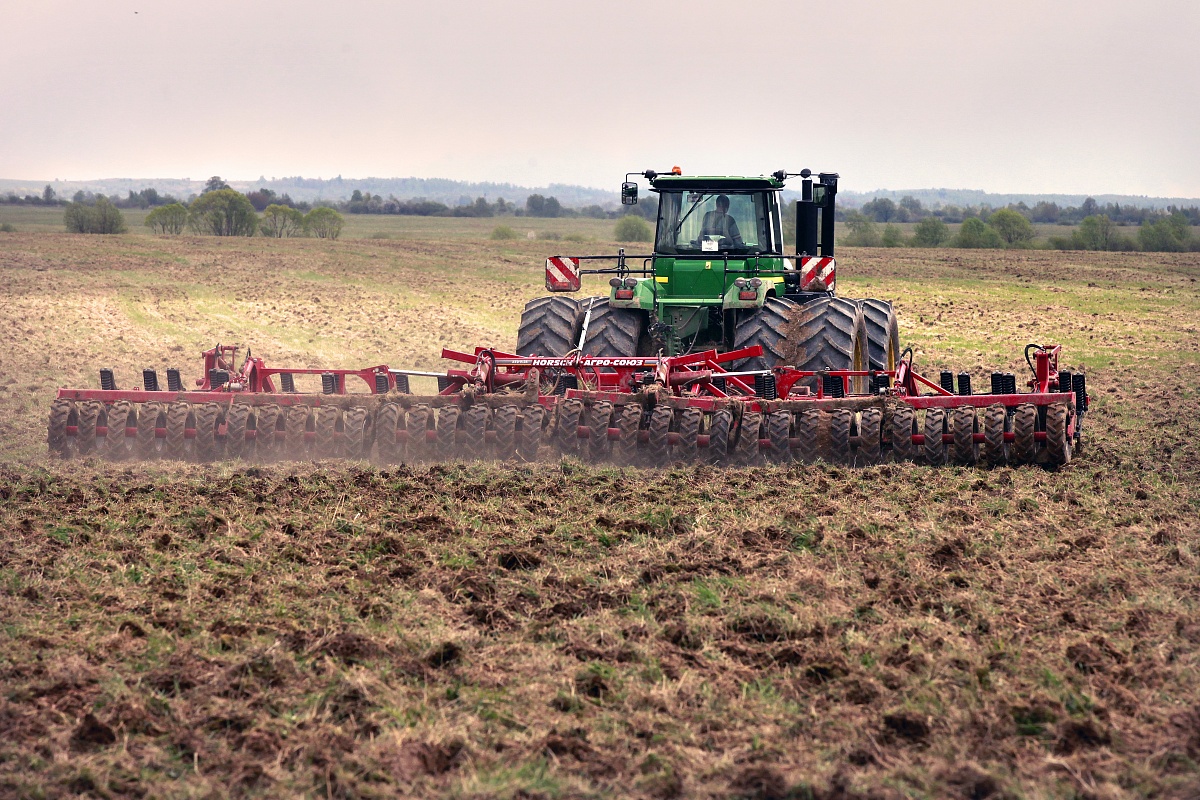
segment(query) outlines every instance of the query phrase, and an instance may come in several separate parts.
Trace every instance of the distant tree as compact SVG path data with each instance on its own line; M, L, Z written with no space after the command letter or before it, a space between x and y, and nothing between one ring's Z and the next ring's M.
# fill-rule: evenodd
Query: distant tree
M1114 223L1105 215L1091 215L1082 220L1078 229L1072 237L1078 249L1101 251L1130 249L1131 241L1128 246L1124 243L1129 241L1122 236Z
M1000 209L990 215L987 224L994 228L1008 246L1024 246L1033 240L1035 233L1032 225L1028 219L1017 211L1009 209Z
M221 236L253 236L258 228L258 218L254 208L246 197L233 189L226 188L206 192L191 203L189 211L189 225L197 233Z
M540 217L544 216L543 212L545 203L545 197L539 194L530 194L526 200L525 207L526 215L534 217Z
M100 195L93 206L77 203L68 204L64 213L64 223L68 232L98 234L117 234L126 232L125 221L119 209L104 196Z
M912 239L913 247L938 247L950 238L949 228L943 221L932 215L923 219L916 225Z
M882 239L875 223L867 215L857 212L849 212L846 216L846 225L850 232L843 240L843 244L848 246L877 247L882 244Z
M953 246L961 248L989 248L998 249L1004 247L1004 242L1000 235L995 228L990 227L977 217L964 219L958 234L953 241Z
M907 211L911 219L919 219L925 216L926 212L920 200L915 198L910 195L905 195L899 202L899 207Z
M1189 218L1181 213L1177 213L1152 223L1143 223L1138 232L1138 240L1142 250L1156 252L1182 252L1194 248L1195 239L1192 235Z
M885 227L881 239L881 245L884 247L903 247L906 245L902 230L897 224L889 223Z
M261 212L276 199L276 192L267 188L259 188L258 190L248 193L247 198L256 211Z
M473 204L474 216L479 217L492 217L495 212L484 197L478 197Z
M86 193L81 189L76 192L73 196L73 202L81 204L85 202L87 198Z
M212 176L207 182L202 193L224 190L231 188L228 184L222 180L220 176Z
M304 216L299 210L279 204L266 205L260 229L263 235L275 238L281 238L295 236L303 232L304 224Z
M49 205L55 203L56 197L56 191L48 184L44 187L42 198L44 203Z
M354 203L361 202L364 200L362 192L358 189L355 189L352 194L350 202Z
M303 226L305 230L318 238L336 240L341 233L344 223L344 217L334 209L322 206L315 208L304 217Z
M1059 219L1060 210L1056 203L1044 201L1037 202L1031 212L1032 221L1042 223L1057 223Z
M639 216L631 215L625 215L615 225L614 238L619 242L647 242L652 241L653 231L647 222Z
M1095 216L1098 214L1099 208L1097 201L1090 197L1087 197L1079 210L1084 217Z
M187 225L188 217L188 209L180 203L173 203L153 209L145 218L144 224L153 231L157 233L175 235L181 234Z
M862 206L861 213L867 217L877 222L885 222L894 221L897 215L897 206L890 198L876 198Z

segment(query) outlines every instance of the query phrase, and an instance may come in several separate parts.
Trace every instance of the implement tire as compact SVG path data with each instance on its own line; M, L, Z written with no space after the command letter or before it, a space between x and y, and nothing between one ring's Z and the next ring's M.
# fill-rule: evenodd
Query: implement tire
M217 460L220 455L216 432L219 425L221 408L217 403L205 403L198 408L195 413L195 438L193 442L194 459L202 464Z
M883 413L881 408L874 407L863 409L860 415L859 422L859 443L855 459L856 465L863 466L879 464L881 460L882 434L882 427Z
M276 433L281 414L281 408L275 404L267 404L256 409L253 418L255 429L254 451L257 460L261 462L268 462L273 461L279 457L279 450L276 439Z
M186 453L186 428L191 412L190 403L179 401L170 404L166 411L166 437L163 450L163 456L168 459L177 460L184 460Z
M731 411L727 409L721 409L711 413L708 431L709 438L705 459L709 464L718 465L726 463L729 453L729 447L733 416Z
M248 445L246 434L252 414L253 409L250 405L243 403L232 403L226 414L226 442L225 449L226 457L230 459L239 459L244 458Z
M892 447L892 461L899 463L913 461L916 454L912 439L916 417L915 410L907 404L900 404L895 407L892 417L891 441Z
M94 454L97 449L97 429L104 407L102 403L95 401L84 401L77 406L77 423L76 446L77 453L82 457Z
M345 458L355 460L367 458L371 448L371 437L370 414L365 407L356 406L345 410L342 417L343 427L343 450Z
M891 302L875 299L865 299L859 301L863 314L868 343L869 368L875 370L895 370L900 351L898 324Z
M454 459L458 453L456 437L461 410L458 406L449 405L441 407L437 412L436 431L437 436L435 444L436 460L444 462Z
M506 405L496 409L493 417L495 436L493 448L493 457L501 462L514 458L516 447L517 424L520 412L518 407L514 405Z
M796 421L796 436L799 446L795 455L795 460L805 464L812 464L822 457L821 432L821 425L825 415L818 409L807 409L798 413Z
M482 460L486 453L486 432L489 419L489 410L487 406L482 404L475 404L463 411L461 415L461 420L463 439L459 451L463 460Z
M525 305L519 328L516 351L518 355L563 356L575 348L583 316L579 301L573 298L555 295L536 298Z
M1068 406L1064 403L1055 403L1049 406L1046 416L1046 449L1050 467L1059 467L1067 465L1070 461L1072 456L1070 439L1067 434L1068 416Z
M1013 419L1013 426L1014 440L1010 448L1010 461L1015 467L1034 463L1036 456L1036 443L1035 436L1037 417L1037 407L1027 403L1017 406Z
M761 462L760 439L763 416L760 412L744 411L740 422L736 446L736 464L743 466L758 466Z
M525 408L521 414L521 427L517 439L517 453L521 460L528 462L535 462L538 458L539 451L543 440L545 409L542 405L533 405Z
M636 466L638 462L638 441L643 411L642 407L635 403L627 403L622 409L617 421L617 426L620 431L619 437L615 445L613 453L616 461L623 466Z
M795 366L800 370L818 372L825 369L842 370L869 370L869 356L868 339L863 311L858 301L832 297L812 301L799 307L790 329L789 354L794 353ZM867 390L866 377L850 378L850 388L853 393L865 394ZM798 385L807 386L815 393L817 386L816 376L802 379Z
M137 415L137 426L136 453L139 460L151 460L157 458L160 452L157 437L158 422L163 410L162 404L156 401L150 401L141 405Z
M608 432L613 414L613 404L606 401L599 401L594 403L587 409L586 416L590 436L588 446L591 461L598 463L608 460L610 449Z
M397 431L400 427L403 419L403 410L397 403L385 402L378 407L374 424L375 432L376 458L382 463L399 463L403 458L403 448L397 440Z
M410 464L428 459L430 450L427 434L429 427L429 418L432 412L430 405L420 404L410 408L406 416L406 423L407 441L404 462Z
M74 411L74 405L72 401L65 399L57 399L52 403L48 425L48 445L50 452L54 453L65 459L70 458L69 439L66 430L71 416Z
M942 437L944 432L945 424L945 411L941 408L928 408L925 413L924 440L924 453L926 463L930 466L940 466L944 464L945 458L945 449Z
M672 450L671 459L673 464L690 464L696 462L698 458L698 437L704 413L698 408L685 408L675 413L678 438L678 442Z
M787 299L768 297L761 308L746 313L737 323L734 335L734 350L759 344L763 350L762 356L742 359L734 369L741 370L769 369L786 360L790 351L788 344L789 334L799 304Z
M768 453L769 460L773 463L784 463L791 460L790 443L791 424L792 416L789 411L774 411L767 415L766 426L767 437L770 441L771 447Z
M985 463L991 467L1003 466L1007 461L1007 448L1004 438L1006 425L1008 418L1005 406L1001 404L993 404L984 411L984 434L985 440L981 456Z

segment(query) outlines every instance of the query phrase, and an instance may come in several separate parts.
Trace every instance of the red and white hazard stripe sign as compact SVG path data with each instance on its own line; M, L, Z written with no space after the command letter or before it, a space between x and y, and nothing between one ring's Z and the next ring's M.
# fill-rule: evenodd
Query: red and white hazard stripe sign
M836 266L834 257L801 257L799 260L800 286L801 291L833 291L836 283Z
M579 259L570 257L551 257L546 259L545 265L546 275L546 287L549 292L561 292L578 291L581 287L581 280L579 272Z

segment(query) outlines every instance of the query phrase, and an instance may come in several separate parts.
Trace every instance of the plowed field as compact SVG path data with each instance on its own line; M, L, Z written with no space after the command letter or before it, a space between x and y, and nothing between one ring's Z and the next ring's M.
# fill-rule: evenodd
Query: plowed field
M196 368L195 352L218 343L246 342L273 364L437 366L441 346L510 345L523 302L538 294L547 242L494 243L467 239L333 242L0 235L0 797L382 796L543 797L1197 797L1200 776L1200 256L1180 255L847 250L838 261L842 293L895 299L920 369L1025 370L1019 349L1028 341L1064 343L1069 368L1087 371L1093 401L1082 454L1066 469L764 467L745 470L592 468L575 462L374 467L365 463L183 465L53 461L44 455L45 413L57 385L97 385L96 368L110 366L130 385L144 366Z

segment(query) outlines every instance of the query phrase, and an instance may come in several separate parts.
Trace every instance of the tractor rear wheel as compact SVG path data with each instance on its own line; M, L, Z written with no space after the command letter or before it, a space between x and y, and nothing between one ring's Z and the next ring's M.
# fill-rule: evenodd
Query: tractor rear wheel
M862 309L857 301L834 297L812 301L800 306L792 324L788 350L794 354L795 366L801 371L842 370L869 370L868 337ZM864 395L867 390L866 377L857 377L850 380L851 392ZM799 385L808 387L815 393L817 377L801 379Z
M891 302L875 299L859 300L863 313L868 342L869 368L876 370L895 370L900 351L898 324Z
M790 352L788 345L789 334L798 304L788 299L768 297L762 307L746 314L736 325L734 337L734 350L759 344L764 351L761 356L742 359L735 369L744 370L769 369L780 363L784 363Z
M573 298L555 295L536 298L525 305L519 328L516 351L518 355L562 356L575 349L583 315L579 301Z
M629 357L650 354L650 345L646 330L646 313L635 309L615 308L609 305L606 298L601 298L593 305L582 349L583 354L604 357ZM587 313L587 300L581 304L580 323L581 328Z

